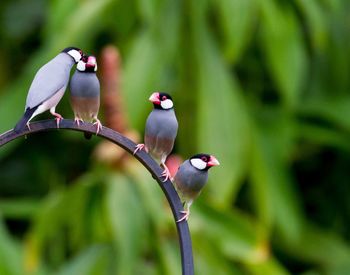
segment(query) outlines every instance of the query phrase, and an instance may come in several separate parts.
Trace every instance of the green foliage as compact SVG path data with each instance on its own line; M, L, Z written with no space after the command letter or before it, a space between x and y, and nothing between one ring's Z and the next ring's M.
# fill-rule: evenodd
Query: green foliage
M349 28L346 20L350 10L350 4L344 0L263 0L145 1L88 0L14 1L5 0L0 3L2 26L0 34L0 133L13 127L22 113L28 87L37 69L64 47L74 45L97 55L106 44L118 46L122 57L122 93L131 127L142 133L147 114L151 108L146 99L153 90L167 90L174 96L180 128L174 152L184 158L201 151L215 154L222 166L211 170L208 184L193 206L189 223L192 234L196 274L350 274L350 217L349 188L350 84ZM0 274L181 274L181 267L177 236L170 210L158 186L140 164L128 157L117 169L97 160L93 151L99 140L84 141L81 134L60 131L32 136L7 145L0 150ZM66 99L57 106L64 117L73 117Z

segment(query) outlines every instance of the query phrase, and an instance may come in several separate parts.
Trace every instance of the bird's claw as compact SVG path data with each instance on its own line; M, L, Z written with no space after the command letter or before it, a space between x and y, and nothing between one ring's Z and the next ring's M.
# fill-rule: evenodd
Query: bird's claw
M80 122L84 123L82 122L84 122L83 119L77 117L76 116L74 120L77 125L80 126Z
M137 144L135 147L135 151L134 149L133 155L134 155L139 151L145 149L147 153L147 151L145 145L146 144L139 143L141 144Z
M96 135L98 135L98 134L102 128L102 124L99 119L98 120L97 118L95 123L93 123L93 125L97 125Z
M171 175L170 172L166 166L164 170L161 175L161 176L164 177L163 183L164 182L165 182L169 179L171 179Z
M189 217L190 213L190 211L189 210L185 211L187 210L184 211L180 211L180 213L184 214L183 217L182 217L178 220L176 221L178 222L182 222L180 221L186 220L187 221Z
M57 126L58 129L59 127L60 121L64 119L63 118L61 115L57 114L54 116L57 118L55 118Z
M172 180L170 171L169 170L167 166L163 163L162 165L164 168L164 170L161 175L163 177L165 177L163 181L164 182L165 182L169 179Z
M31 130L30 123L28 122L26 125L29 130L30 132Z

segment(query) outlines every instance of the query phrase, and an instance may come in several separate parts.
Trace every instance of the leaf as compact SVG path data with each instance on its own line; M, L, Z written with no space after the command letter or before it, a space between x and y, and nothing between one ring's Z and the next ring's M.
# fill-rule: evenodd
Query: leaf
M142 204L141 204L138 196L135 192L132 182L128 178L118 173L116 173L110 177L107 185L105 206L107 211L110 223L113 240L117 253L118 260L116 264L117 274L134 274L135 266L143 244L144 243L143 239L147 238L145 215Z
M58 51L63 49L69 45L74 44L86 50L86 42L93 38L95 33L99 30L100 27L104 22L102 14L108 7L112 2L112 0L102 0L98 1L88 0L87 1L79 2L80 4L77 9L73 9L74 12L71 12L69 16L58 18L55 20L63 20L58 31L52 32L48 40L48 45ZM57 23L53 22L53 28ZM70 8L66 10L68 12ZM96 20L97 17L100 20ZM82 45L78 44L82 43Z
M350 129L350 122L348 118L350 115L350 96L333 96L331 97L322 97L312 98L308 100L305 100L303 104L298 107L298 112L304 116L315 117L319 117L335 124L335 126L343 128L349 131Z
M302 231L299 240L295 242L286 242L282 241L278 244L286 250L289 254L298 259L322 266L327 268L344 267L349 264L350 252L350 247L346 241L333 232L324 230L308 222L306 222L302 229Z
M241 95L241 91L236 81L234 76L225 65L215 44L208 31L198 22L194 20L196 33L195 37L196 59L197 64L196 73L196 78L198 89L197 93L198 107L196 116L198 131L197 136L198 152L206 152L214 155L219 159L221 166L210 171L210 180L208 186L210 195L215 202L222 206L228 206L231 202L240 184L241 177L245 171L250 139L249 132L249 124L246 107L245 103Z
M254 136L254 141L251 170L251 182L252 180L255 203L259 218L265 226L271 230L275 225L283 237L291 241L299 238L303 218L301 214L301 210L298 204L299 199L294 188L290 172L288 169L288 157L292 148L292 140L294 133L292 121L285 115L279 113L273 112L272 118L269 120L258 121Z
M125 69L123 73L123 95L126 100L127 108L130 120L133 126L143 130L145 122L144 115L146 110L150 110L152 106L146 101L152 92L162 90L168 91L172 93L171 89L173 85L170 81L173 81L173 67L178 57L179 30L180 26L180 5L175 1L167 1L160 5L159 3L140 0L144 5L152 6L152 14L155 13L152 23L147 29L138 32L136 37L132 43L131 48L125 58Z
M181 263L179 247L178 242L173 240L169 240L168 238L164 238L163 236L159 235L157 238L157 242L159 246L159 253L161 264L163 268L163 269L160 274L174 275L181 274Z
M17 198L19 199L1 199L0 204L0 212L4 217L12 219L27 219L31 217L36 214L39 209L39 203L37 200L29 199L21 199Z
M135 41L126 60L125 69L123 76L123 88L125 100L129 114L131 124L139 129L143 129L145 121L139 118L142 117L146 110L150 110L152 106L147 103L147 99L153 90L158 90L157 81L161 68L161 57L159 49L155 44L150 32L141 32Z
M103 267L103 263L105 260L107 251L105 246L101 245L93 245L68 262L62 267L61 267L59 272L55 273L57 275L74 275L78 274L95 275L102 274L101 266ZM106 271L106 266L104 268Z
M308 33L311 37L314 49L323 51L329 39L329 34L328 19L325 13L322 9L321 5L319 1L311 0L299 0L295 2L300 8L306 18L309 30Z
M218 10L218 18L219 22L224 34L224 49L225 57L232 63L236 63L239 59L243 53L245 49L253 34L253 27L257 21L258 16L257 11L256 4L254 0L247 0L243 1L237 0L220 0L212 2Z
M141 16L144 21L149 24L154 24L157 20L160 14L160 10L162 2L163 1L156 0L152 1L142 0L137 0L138 5L138 9Z
M268 260L260 263L247 265L247 269L250 271L250 274L259 275L263 275L267 274L272 275L286 275L290 274L283 265L273 258L269 258Z
M284 8L277 6L276 1L258 1L261 5L262 16L261 29L261 38L262 48L266 57L267 65L273 80L275 83L285 105L289 108L294 108L300 98L301 90L308 64L304 43L302 36L301 29L291 9Z
M238 274L244 274L235 265L231 264L224 254L220 253L219 251L215 251L213 248L212 240L208 240L207 238L203 238L203 234L194 234L193 237L193 247L195 263L194 267L195 269L195 274L208 275L216 274L219 275L225 275L229 274L233 275Z
M350 153L350 145L348 141L348 135L336 130L332 129L327 129L324 127L316 126L309 123L300 123L297 125L298 129L297 131L299 138L300 138L309 142L313 145L326 146L332 146L340 150L344 150Z
M197 207L198 203L193 206L190 222L191 231L195 241L199 241L204 238L212 243L213 247L228 258L244 262L260 262L268 256L269 250L266 238L265 231L258 223L254 222L246 216L235 211L226 212L218 211L202 205L198 209Z
M0 274L13 275L18 275L23 274L22 267L21 262L22 264L22 257L20 252L20 248L14 241L7 231L1 219L0 220Z

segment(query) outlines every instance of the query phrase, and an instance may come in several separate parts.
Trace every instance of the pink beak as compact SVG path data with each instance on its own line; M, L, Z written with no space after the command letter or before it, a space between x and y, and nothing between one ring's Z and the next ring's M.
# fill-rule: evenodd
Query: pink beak
M220 165L219 161L213 156L211 154L210 159L208 163L208 165L209 167L216 166Z
M89 66L94 67L96 64L96 58L93 56L89 56L86 64Z
M160 104L161 102L159 98L159 94L160 93L156 92L152 94L149 99L152 103L156 104Z

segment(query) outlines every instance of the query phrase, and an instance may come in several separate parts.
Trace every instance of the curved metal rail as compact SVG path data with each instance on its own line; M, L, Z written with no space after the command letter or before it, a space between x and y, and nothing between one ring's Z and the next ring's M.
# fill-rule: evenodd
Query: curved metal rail
M134 156L151 174L152 176L158 183L166 197L171 208L179 237L182 265L182 275L193 275L194 273L192 246L189 228L186 220L179 223L175 222L182 217L180 212L183 208L181 202L170 180L163 182L161 177L162 169L145 151L138 151ZM64 119L60 123L60 127L58 130L57 128L55 120L49 120L34 122L30 124L31 130L25 128L21 133L16 133L12 130L6 132L0 135L0 147L16 139L26 135L30 135L44 131L61 130L71 130L95 134L96 128L90 123L82 123L78 126L71 120ZM108 140L121 147L132 155L136 145L134 142L117 132L104 126L98 134L98 136Z

